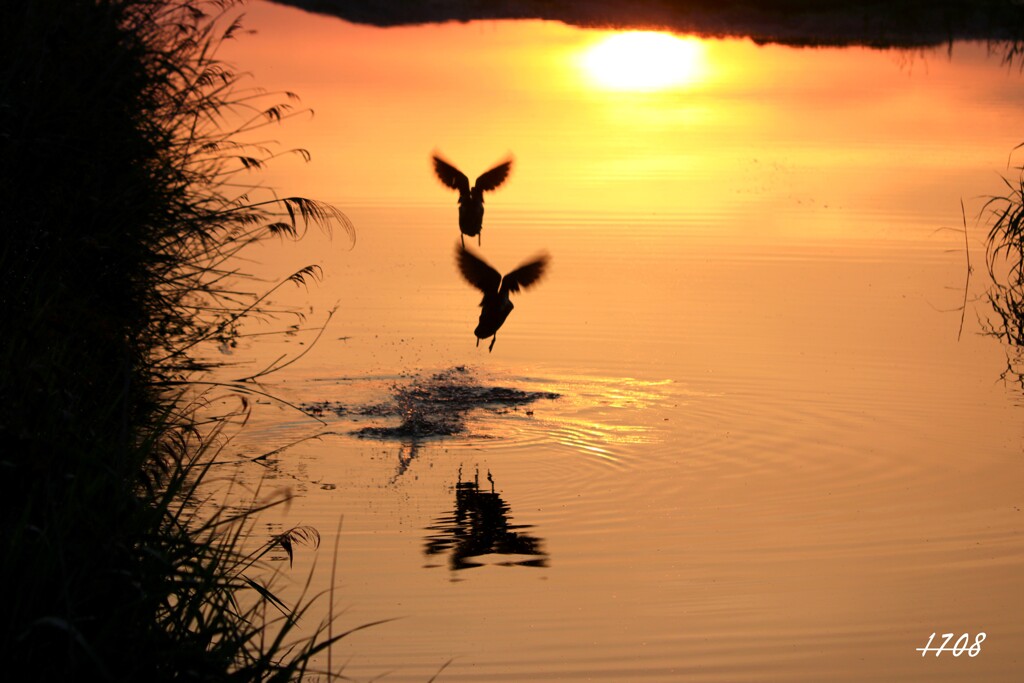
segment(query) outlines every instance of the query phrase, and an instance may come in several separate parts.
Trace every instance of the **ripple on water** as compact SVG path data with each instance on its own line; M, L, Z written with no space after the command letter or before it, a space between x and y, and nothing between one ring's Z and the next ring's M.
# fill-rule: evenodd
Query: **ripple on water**
M668 487L683 492L694 487L735 492L735 480L749 480L751 487L776 477L787 477L794 483L764 492L782 503L826 491L833 497L860 495L864 488L891 490L920 473L920 462L898 458L897 445L881 443L871 435L909 433L898 411L871 410L877 394L828 396L781 392L767 378L737 377L726 380L694 377L681 380L617 377L550 372L522 375L458 366L419 374L315 379L297 388L304 400L295 403L325 424L314 424L305 416L278 419L259 432L261 448L269 437L286 444L320 433L390 444L399 450L404 472L421 448L440 445L459 459L461 453L483 452L494 457L507 456L530 467L539 483L575 480L580 486L604 485L609 474L641 469L645 477L636 477L637 497ZM727 505L744 503L722 500Z
M550 457L543 464L555 468L566 467L578 472L593 468L623 470L634 466L664 447L666 440L665 416L678 404L680 388L670 380L652 381L624 378L572 375L548 375L541 377L517 377L512 379L517 385L557 392L561 398L551 406L540 406L525 418L512 421L503 426L487 425L502 437L493 447L500 450L527 451L538 445L550 448L552 456L565 455L569 458Z
M265 453L267 443L291 444L320 435L347 436L369 442L376 441L397 447L406 466L420 448L439 445L456 455L484 451L495 456L507 455L519 461L528 461L540 478L583 477L625 470L647 461L664 460L670 419L681 403L697 399L672 381L563 374L517 375L458 366L421 374L310 379L292 390L300 397L292 400L305 414L290 412L253 426L254 442Z

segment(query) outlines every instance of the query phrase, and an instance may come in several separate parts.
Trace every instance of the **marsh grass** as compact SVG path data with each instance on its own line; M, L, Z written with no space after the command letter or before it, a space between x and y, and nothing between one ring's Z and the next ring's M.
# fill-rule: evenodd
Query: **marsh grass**
M311 225L355 235L345 215L329 205L301 197L280 197L259 188L250 175L282 152L309 158L304 150L279 152L259 139L261 129L301 113L294 95L255 90L215 56L218 45L241 34L235 2L208 0L11 0L0 4L0 202L3 224L0 306L5 331L0 354L0 527L2 572L8 589L0 615L0 652L7 676L40 680L295 680L309 673L310 660L346 634L334 634L330 614L312 625L310 612L319 597L306 592L291 606L276 597L267 553L320 543L314 529L288 529L248 551L254 517L282 501L259 499L239 510L210 506L202 494L209 468L224 443L228 416L200 422L188 386L194 350L211 341L234 344L242 319L278 315L267 299L277 288L309 282L320 274L311 265L265 288L234 265L245 247L267 238L299 238Z
M983 332L1001 340L1006 348L1007 365L1001 376L1024 386L1024 167L1015 167L1016 178L1003 177L1006 193L990 197L984 206L983 213L987 215L990 225L986 243L986 262L990 283L985 295L990 311L981 321ZM1014 153L1023 148L1023 144L1015 148Z
M1016 168L1018 175L1017 179L1003 178L1005 194L989 198L984 207L991 221L986 244L986 261L991 279L997 285L990 297L995 305L997 314L1007 324L1003 326L1002 336L1008 341L1015 344L1024 343L1024 331L1015 320L1021 317L1024 289L1024 168Z

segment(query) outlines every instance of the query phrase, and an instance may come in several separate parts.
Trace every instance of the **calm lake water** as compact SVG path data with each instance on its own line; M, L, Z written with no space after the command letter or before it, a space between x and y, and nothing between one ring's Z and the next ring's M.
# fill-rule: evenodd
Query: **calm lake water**
M311 329L338 309L315 345L316 330L249 338L213 376L225 380L251 374L281 356L300 359L262 381L253 416L221 455L239 490L296 494L289 506L264 515L253 532L258 539L293 524L313 525L324 535L320 551L298 548L293 569L280 559L282 594L327 591L336 551L336 630L394 618L348 637L333 650L332 665L356 680L426 681L444 667L438 681L1018 681L1024 671L1024 412L1020 390L1001 380L1007 350L984 334L984 196L1000 193L1013 147L1024 139L1024 77L979 44L922 52L762 47L740 40L685 41L670 71L634 60L636 47L610 54L624 75L586 57L613 34L547 22L485 22L377 29L260 2L249 7L245 24L259 32L228 44L222 54L266 89L296 91L314 111L258 135L312 151L312 163L285 156L253 181L337 204L357 226L354 247L342 232L253 248L245 268L273 280L314 262L326 273L319 287L283 289L275 304L302 310ZM429 156L437 150L473 178L511 153L516 158L507 184L487 196L482 245L466 243L503 273L543 250L551 255L550 271L539 285L521 294L491 353L473 338L480 297L456 271L457 196L434 178ZM977 656L921 653L931 634L953 633L981 646ZM408 426L439 423L457 434L414 438ZM296 321L286 318L249 326L249 332L269 332ZM967 245L975 271L967 285Z

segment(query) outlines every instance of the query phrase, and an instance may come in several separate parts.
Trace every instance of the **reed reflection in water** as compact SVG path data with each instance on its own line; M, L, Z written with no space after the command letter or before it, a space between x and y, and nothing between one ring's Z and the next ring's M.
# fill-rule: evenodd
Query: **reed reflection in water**
M357 429L402 429L405 415L346 413L331 419L332 436L307 440L277 460L275 475L337 487L306 486L282 523L332 529L343 513L341 584L354 623L405 615L346 644L351 676L422 682L454 655L441 680L767 681L962 680L1016 681L1024 642L1024 563L1020 394L997 382L1006 356L969 310L958 342L965 264L960 226L964 198L972 253L985 239L970 219L999 184L1007 152L1019 142L1020 78L989 58L985 45L958 44L948 53L760 48L746 41L700 41L700 67L675 85L642 91L603 86L581 69L580 56L612 35L546 22L451 24L388 30L361 27L261 4L251 9L262 36L237 61L316 107L318 117L282 131L283 144L312 148L314 163L280 170L280 183L337 202L360 229L352 254L315 241L258 255L276 268L321 256L326 279L299 302L320 311L340 301L329 335L267 388L293 402L335 401L350 407L394 403L395 390L462 366L483 386L558 394L558 399L465 412L462 431L416 437ZM463 168L489 169L495 148L516 150L516 174L487 214L486 262L513 265L541 245L557 256L557 271L517 311L492 354L468 344L467 313L481 298L452 272L453 211L424 162L423 150L442 149ZM543 537L544 566L477 567L472 571L423 571L424 530L469 511L491 486L462 480L465 512L459 513L459 470L501 473L491 506L509 505ZM320 429L284 410L261 406L246 453ZM989 633L976 658L919 657L930 632ZM441 531L451 555L474 528L469 517ZM265 341L250 351L273 359L298 343ZM967 302L985 295L976 277ZM506 510L483 536L512 520Z

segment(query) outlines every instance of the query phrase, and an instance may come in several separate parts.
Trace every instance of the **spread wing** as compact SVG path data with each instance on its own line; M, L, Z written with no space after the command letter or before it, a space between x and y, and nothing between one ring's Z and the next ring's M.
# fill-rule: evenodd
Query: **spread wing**
M456 252L459 270L466 281L486 294L497 292L502 279L499 272L464 247L459 245Z
M504 162L487 171L478 177L474 186L477 191L490 191L498 188L507 178L510 172L512 163L512 159L510 158Z
M440 181L449 188L457 190L462 194L469 194L469 181L468 177L456 168L438 156L434 154L432 157L435 173Z
M534 260L521 265L515 270L505 275L501 285L501 287L511 293L515 293L519 292L520 288L528 288L537 283L543 276L550 259L547 254L542 254Z

